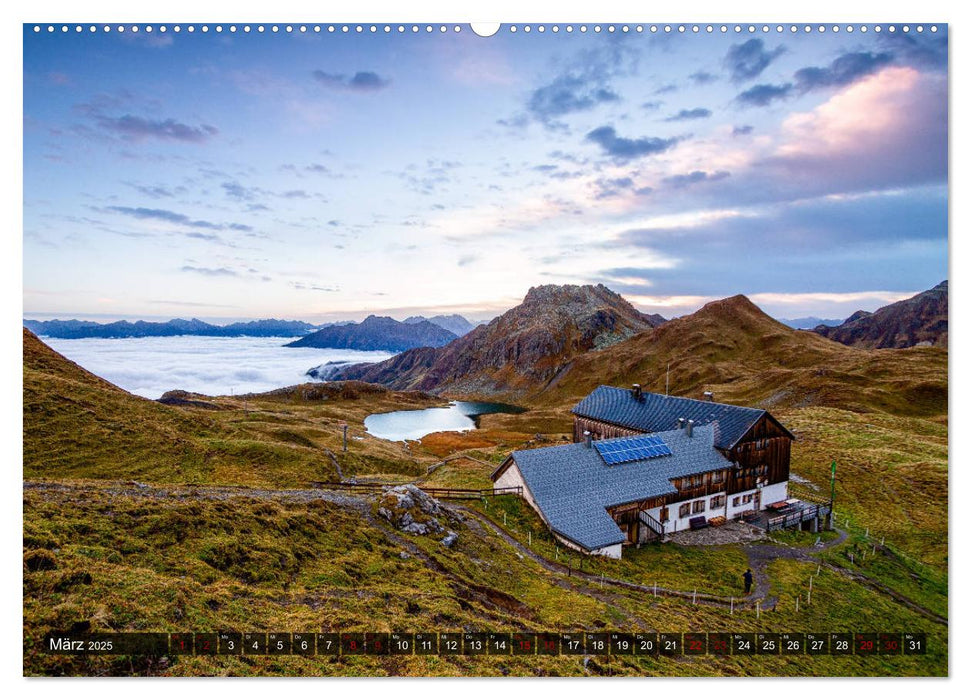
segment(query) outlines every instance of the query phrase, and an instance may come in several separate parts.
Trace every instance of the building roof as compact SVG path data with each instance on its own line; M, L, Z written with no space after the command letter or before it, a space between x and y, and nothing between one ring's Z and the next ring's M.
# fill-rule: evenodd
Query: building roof
M715 429L715 446L721 449L731 449L759 419L766 415L778 424L765 410L646 392L642 392L640 399L635 398L631 390L601 385L573 408L572 412L577 415L645 432L658 432L675 429L679 418L693 420L696 426L713 424ZM781 428L792 438L791 433L779 424Z
M657 434L671 450L671 455L639 460L608 466L596 448L580 443L535 449L515 451L511 455L544 518L554 531L590 551L624 542L626 538L605 508L677 492L670 479L731 467L731 462L713 447L714 426L695 427L693 437L687 437L683 430L664 431ZM626 438L596 441L596 444L609 444Z

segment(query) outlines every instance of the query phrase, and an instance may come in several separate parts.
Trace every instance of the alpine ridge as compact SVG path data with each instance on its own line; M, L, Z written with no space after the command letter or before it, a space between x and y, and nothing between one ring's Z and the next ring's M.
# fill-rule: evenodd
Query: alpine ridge
M549 382L576 357L591 350L602 349L656 326L659 318L646 316L620 296L602 285L547 285L530 288L521 304L441 348L416 348L379 363L348 366L337 371L333 379L354 379L383 384L392 388L479 395L521 395Z
M857 311L843 323L835 327L817 326L814 331L823 336L850 346L870 348L903 348L915 346L927 346L948 347L948 283L946 279L933 288L907 299L883 307L874 312Z

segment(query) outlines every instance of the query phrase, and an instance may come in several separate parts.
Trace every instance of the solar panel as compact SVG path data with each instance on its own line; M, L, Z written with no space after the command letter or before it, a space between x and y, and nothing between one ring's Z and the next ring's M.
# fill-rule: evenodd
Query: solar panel
M612 440L608 442L593 442L594 446L598 451L606 464L611 465L671 455L671 451L661 438L655 435L645 435L635 437Z

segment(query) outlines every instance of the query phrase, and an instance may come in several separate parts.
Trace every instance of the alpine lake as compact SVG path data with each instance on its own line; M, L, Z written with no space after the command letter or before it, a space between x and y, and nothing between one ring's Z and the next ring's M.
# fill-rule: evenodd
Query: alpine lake
M448 407L439 407L415 410L408 410L371 414L364 421L367 432L376 437L392 441L418 440L431 433L446 431L465 431L477 429L479 416L494 413L504 413L517 414L526 411L521 407L503 403L452 401Z

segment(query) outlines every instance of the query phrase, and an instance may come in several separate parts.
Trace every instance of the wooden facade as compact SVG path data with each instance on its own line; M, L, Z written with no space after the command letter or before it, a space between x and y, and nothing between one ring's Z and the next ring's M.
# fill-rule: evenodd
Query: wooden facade
M581 442L584 438L584 432L589 431L593 440L598 440L643 434L643 431L634 430L602 421L575 415L574 420L573 438L574 442Z

